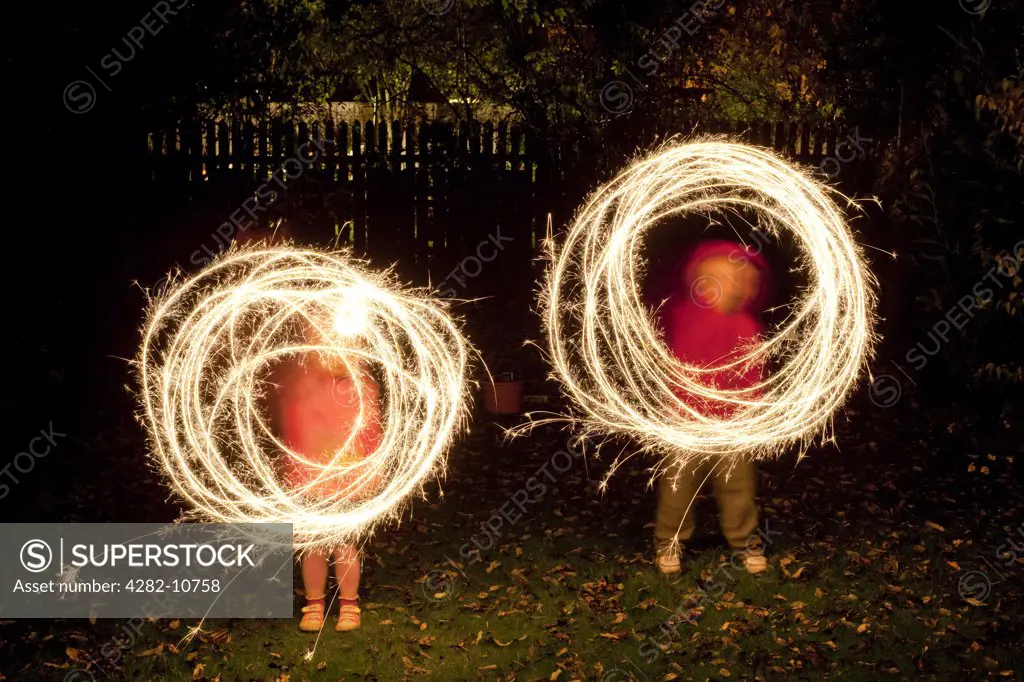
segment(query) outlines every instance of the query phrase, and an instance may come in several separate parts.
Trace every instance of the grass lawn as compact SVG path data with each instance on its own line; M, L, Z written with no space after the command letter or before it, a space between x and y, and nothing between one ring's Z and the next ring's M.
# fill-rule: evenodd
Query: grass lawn
M604 495L596 487L617 447L580 460L551 459L566 444L566 434L550 429L504 444L496 427L483 418L452 455L446 480L412 505L401 527L381 530L368 544L363 583L364 626L354 633L335 633L332 618L312 653L315 636L298 633L295 620L207 621L196 640L181 642L193 622L163 620L144 623L139 637L120 652L108 643L122 631L120 622L0 621L0 678L14 679L431 680L918 679L1021 679L1024 675L1021 618L1021 563L996 553L1021 526L1021 485L1015 482L1012 457L994 462L987 475L965 472L971 456L988 461L969 434L954 435L956 416L944 417L904 401L903 412L864 407L847 413L836 428L839 446L812 450L798 465L793 455L760 467L761 527L769 530L772 570L756 578L732 568L717 531L714 501L705 495L698 504L700 541L686 551L683 574L668 580L656 574L650 560L654 498L641 460L632 461L616 473ZM482 525L549 461L546 493L492 538Z

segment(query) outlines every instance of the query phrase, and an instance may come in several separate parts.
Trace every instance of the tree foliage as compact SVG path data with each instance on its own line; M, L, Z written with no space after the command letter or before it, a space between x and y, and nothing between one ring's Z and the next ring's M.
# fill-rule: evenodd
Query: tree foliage
M933 61L922 71L924 91L919 115L908 129L902 146L892 148L878 186L887 200L890 227L905 234L910 264L923 284L918 299L923 323L965 303L980 305L980 312L972 308L971 323L982 327L952 343L950 353L958 360L965 357L975 377L1020 381L1022 374L1020 331L1022 312L1021 264L1024 259L1024 212L1019 198L1024 178L1021 132L1024 128L1024 111L1021 107L1021 7L1009 1L983 15L938 29Z

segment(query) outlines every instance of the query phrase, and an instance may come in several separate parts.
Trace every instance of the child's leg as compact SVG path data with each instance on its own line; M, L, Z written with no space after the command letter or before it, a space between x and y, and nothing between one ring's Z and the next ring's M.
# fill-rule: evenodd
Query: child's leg
M755 500L756 484L756 467L752 460L745 458L737 461L731 469L717 474L714 478L715 495L719 509L721 530L730 547L734 549L744 549L757 528L758 512Z
M328 571L326 554L321 552L311 552L303 556L301 563L301 569L304 589L308 601L324 600Z
M361 566L357 547L350 545L343 545L334 551L335 573L339 586L339 599L344 600L354 600L358 599Z
M361 623L360 610L358 606L358 594L360 575L360 561L357 547L350 545L343 545L334 552L336 576L339 584L339 615L335 629L339 631L349 631L360 627Z
M301 560L301 569L304 589L306 594L306 606L302 608L302 618L299 624L299 630L306 632L317 632L322 629L324 614L326 610L325 593L328 573L327 556L321 552L312 552L304 555Z
M663 473L658 486L658 496L655 526L655 536L659 549L670 547L676 542L687 542L692 538L696 525L693 507L693 501L704 479L703 467L689 466L684 472L674 465Z

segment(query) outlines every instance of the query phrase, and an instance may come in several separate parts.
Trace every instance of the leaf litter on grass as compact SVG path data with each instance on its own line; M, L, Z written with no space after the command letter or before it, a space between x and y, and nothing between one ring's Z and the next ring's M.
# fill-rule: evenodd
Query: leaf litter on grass
M530 438L503 443L498 430L479 421L471 437L452 454L450 474L441 486L427 486L428 501L414 502L410 521L381 533L370 544L364 577L364 628L355 634L326 631L312 661L304 661L312 639L297 632L293 621L211 621L189 646L175 650L192 621L154 621L121 659L109 662L99 650L117 629L114 623L0 621L1 671L9 678L61 679L84 661L98 678L131 679L140 674L159 679L452 679L586 679L622 669L637 679L739 679L846 674L868 678L946 679L967 669L977 678L1007 679L1024 677L1014 633L1021 629L1021 563L996 551L1021 524L1022 490L1014 466L968 481L953 467L936 465L936 452L949 444L893 414L864 414L855 428L837 424L842 453L832 448L814 450L797 466L787 458L761 466L759 495L764 516L784 531L771 551L773 573L763 581L737 573L722 593L699 602L699 618L670 619L683 605L693 601L728 554L719 542L714 502L705 495L698 501L700 540L687 553L683 573L673 582L656 575L650 562L650 521L655 503L644 461L634 459L617 474L603 497L592 488L607 460L592 460L563 474L513 523L505 523L493 545L465 557L460 551L486 522L565 441L564 432L539 430ZM123 510L86 484L81 499L68 501L67 518L118 520ZM422 577L435 566L447 569L454 593L444 599L426 599ZM132 481L158 515L174 518L156 481L144 484ZM973 570L993 581L987 594L960 595L960 581ZM114 456L115 480L127 476Z

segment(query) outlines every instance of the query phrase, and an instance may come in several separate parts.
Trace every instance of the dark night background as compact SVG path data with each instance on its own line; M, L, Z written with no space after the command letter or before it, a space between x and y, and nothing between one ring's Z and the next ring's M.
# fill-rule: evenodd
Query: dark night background
M848 214L879 281L880 345L872 373L836 417L836 442L762 467L759 495L765 518L782 530L769 579L742 577L711 603L694 598L724 555L709 498L700 503L703 536L676 583L658 580L649 561L653 500L642 461L632 460L603 494L595 489L611 458L604 453L561 477L549 495L475 564L449 563L490 514L565 443L566 433L544 428L528 439L504 443L499 428L521 420L476 412L471 434L451 453L448 477L412 505L411 521L372 539L363 582L364 629L348 637L327 631L312 662L301 660L308 643L289 621L223 621L186 647L180 621L154 621L128 643L118 622L0 620L0 679L961 679L1021 679L1023 522L1021 507L1022 284L1024 184L1024 8L1018 0L746 0L709 2L701 20L692 3L535 0L264 0L190 4L11 2L0 8L5 196L3 467L48 425L68 436L17 479L0 500L1 521L170 521L178 508L147 463L128 359L135 356L146 295L177 264L194 273L219 244L215 231L305 139L336 138L335 150L282 191L256 229L279 224L302 243L349 246L414 283L438 286L497 229L514 241L456 292L468 332L493 370L527 380L528 408L551 409L560 401L538 354L520 343L540 338L533 303L548 215L557 238L585 197L637 154L674 135L722 133L774 148L862 204ZM687 243L673 224L651 233L649 272L656 282ZM702 617L664 637L666 618L691 601ZM789 244L768 244L765 252L783 272L795 258ZM776 295L784 301L800 282L783 275ZM145 17L154 34L124 42ZM837 145L853 136L866 141L855 155ZM213 139L233 141L230 153L202 146ZM979 303L963 321L963 298Z

